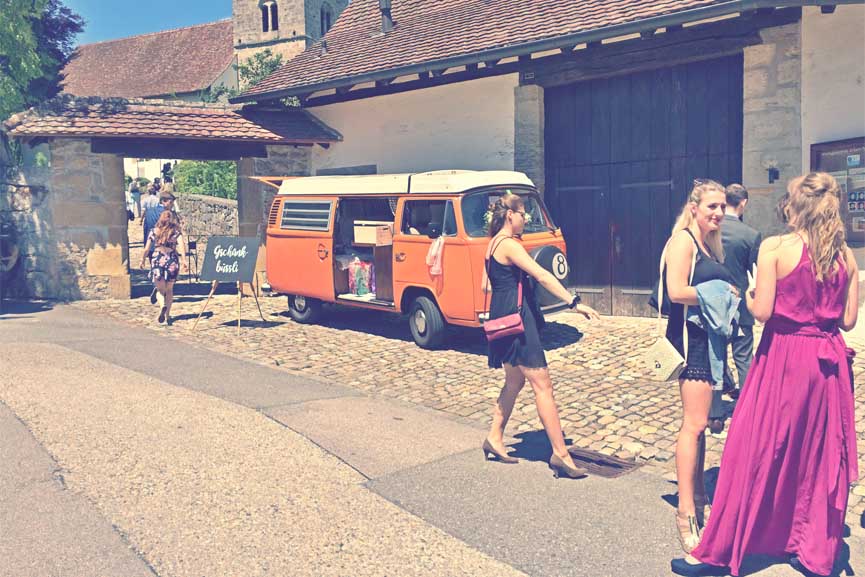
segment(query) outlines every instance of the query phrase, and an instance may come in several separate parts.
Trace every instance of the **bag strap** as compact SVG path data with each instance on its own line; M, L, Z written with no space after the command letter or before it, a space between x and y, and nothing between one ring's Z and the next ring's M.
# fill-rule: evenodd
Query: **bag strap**
M661 328L662 326L662 314L661 312L663 300L664 271L667 249L672 238L672 236L665 245L660 258L659 269L659 278L657 294L658 309L657 324L656 328L658 337L662 336ZM688 305L683 305L683 347L685 360L687 359L688 343L687 317ZM692 233L689 230L685 229L691 237L694 243L694 251L692 255L689 277L689 285L693 282L693 278L695 269L697 254L700 249Z
M508 236L502 238L492 249L486 262L487 284L487 289L491 283L490 276L491 263L495 250L501 245L503 241L514 237ZM522 285L523 273L521 269L518 283L517 312L521 312L522 306ZM487 316L488 321L489 312L487 308L487 304L489 291L484 289L484 304L483 311Z

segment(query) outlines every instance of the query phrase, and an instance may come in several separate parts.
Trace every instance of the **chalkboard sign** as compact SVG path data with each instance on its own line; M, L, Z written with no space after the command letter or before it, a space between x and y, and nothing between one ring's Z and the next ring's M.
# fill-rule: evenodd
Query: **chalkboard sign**
M214 236L209 238L200 277L206 281L231 282L245 282L249 283L253 281L260 240L259 237L244 237Z

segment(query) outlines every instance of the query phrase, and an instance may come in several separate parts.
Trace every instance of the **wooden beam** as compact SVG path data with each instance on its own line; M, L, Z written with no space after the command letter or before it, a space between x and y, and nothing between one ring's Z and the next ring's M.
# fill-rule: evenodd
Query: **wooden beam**
M396 78L386 78L388 79L383 79L375 81L375 85L380 88L383 87L389 86L395 79Z
M791 8L749 18L728 19L686 29L674 34L656 34L650 39L633 39L600 46L592 50L579 50L569 56L556 55L535 60L532 65L535 76L531 83L546 87L560 86L590 79L664 67L720 57L742 51L745 47L761 43L759 32L764 28L783 25L799 21L799 8Z
M428 80L431 76L430 72L426 71L424 72L420 72L418 75L419 80Z
M471 63L466 65L466 67L465 67L467 71L477 71L479 67L479 63Z
M432 70L432 76L436 78L443 76L447 69L439 69L435 70Z
M171 139L113 138L91 138L91 149L92 153L111 154L132 158L163 158L168 157L189 160L235 160L245 157L267 158L266 144L227 141Z
M390 94L399 93L470 80L520 72L523 67L517 62L501 63L494 68L480 67L476 70L458 70L449 74L427 77L420 75L417 80L413 80L395 83L385 87L358 87L345 96L341 96L336 94L313 97L308 102L308 106L318 106Z
M340 95L344 95L350 92L354 85L350 85L346 86L338 87L336 89L336 93Z
M651 29L649 30L645 30L640 33L641 37L641 38L645 40L650 39L655 35L656 31L655 29Z
M532 59L532 57L529 53L525 55L520 55L518 58L518 62L525 64L531 63Z
M494 68L499 63L500 59L497 59L493 60L485 61L484 64L486 68Z
M561 53L564 55L571 55L576 49L576 45L572 45L568 46L565 46L560 48Z

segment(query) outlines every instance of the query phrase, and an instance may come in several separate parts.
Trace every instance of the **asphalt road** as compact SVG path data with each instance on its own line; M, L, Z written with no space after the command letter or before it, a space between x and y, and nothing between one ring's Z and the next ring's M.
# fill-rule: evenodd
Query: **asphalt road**
M227 356L143 329L132 328L61 306L18 305L0 320L0 576L200 575L406 575L667 576L670 558L679 554L673 527L675 485L655 475L633 472L617 479L554 480L545 463L549 448L541 432L523 433L511 442L521 462L513 467L484 461L479 447L485 432L474 423L392 400L362 395L352 389ZM865 568L865 530L853 527L838 568ZM751 559L746 574L764 576L797 575L779 560Z

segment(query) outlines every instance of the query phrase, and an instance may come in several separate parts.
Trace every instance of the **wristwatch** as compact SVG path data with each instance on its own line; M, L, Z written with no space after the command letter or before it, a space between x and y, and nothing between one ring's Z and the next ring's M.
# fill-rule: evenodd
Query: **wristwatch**
M569 306L570 309L574 309L577 305L581 303L581 297L578 295L574 295L572 300Z

